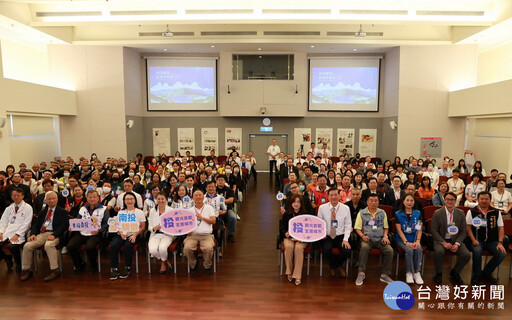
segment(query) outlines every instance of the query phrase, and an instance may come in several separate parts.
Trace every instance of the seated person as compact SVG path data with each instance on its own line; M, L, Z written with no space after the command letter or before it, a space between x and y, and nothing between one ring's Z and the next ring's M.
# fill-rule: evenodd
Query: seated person
M435 189L432 187L431 183L431 179L427 176L423 176L421 181L421 185L419 189L418 190L418 196L423 199L425 199L430 202L433 198L435 193Z
M439 189L438 192L436 192L432 200L432 204L435 206L444 206L445 204L445 199L444 201L445 196L449 191L447 182L444 181L439 183L438 188Z
M160 216L172 209L167 204L167 199L164 192L158 192L154 198L156 199L156 203L155 207L151 208L148 217L148 229L151 233L148 244L148 249L151 255L161 262L160 274L164 274L167 270L172 271L172 266L168 258L168 248L173 242L175 238L174 236L166 234L161 231L161 221Z
M371 194L375 194L378 196L379 202L380 203L384 203L384 193L377 189L378 185L378 182L376 178L370 178L367 183L368 189L364 190L362 193L362 201L366 203L368 198Z
M288 281L292 282L295 278L295 285L300 285L301 283L302 268L304 259L304 249L307 247L308 243L298 241L290 237L288 230L289 220L296 216L303 214L310 214L305 210L303 197L299 194L293 194L290 199L291 204L287 212L284 213L280 221L280 235L283 242L286 269L285 274L287 275Z
M360 211L366 207L366 203L362 202L361 199L361 190L356 188L353 188L351 192L351 200L345 203L349 208L351 215L352 225L354 225L356 218Z
M366 276L365 274L366 266L370 250L375 248L380 250L383 256L383 268L380 277L380 281L387 283L393 282L390 276L394 251L390 244L388 237L388 221L386 212L378 207L379 203L379 196L373 192L367 199L367 207L359 212L354 227L355 231L361 239L361 246L359 256L359 260L358 275L355 283L359 286L363 284Z
M393 207L395 211L398 209L397 203L405 196L405 192L401 189L402 180L399 176L395 176L392 180L392 187L385 195L384 201L385 205L388 205Z
M463 195L464 191L465 184L464 183L459 177L460 172L458 168L456 168L452 170L452 174L453 174L452 178L448 179L447 183L450 191L456 194L457 196L457 200L455 206L459 205Z
M494 208L490 207L491 197L488 192L484 191L479 193L477 197L478 205L472 209L468 211L466 215L467 231L468 236L471 241L471 248L473 252L473 273L472 284L479 285L482 281L486 281L492 284L496 284L497 280L492 275L493 272L506 257L506 251L503 245L504 231L504 223L500 212ZM486 265L482 272L482 251L485 249L492 253L493 257ZM475 218L482 220L479 228L474 226Z
M96 190L91 190L86 193L87 202L88 204L80 208L77 219L91 219L93 223L100 226L100 229L93 231L74 231L72 234L67 246L68 251L72 258L74 266L74 272L78 273L83 271L85 267L85 263L82 259L80 253L82 244L85 244L85 250L89 264L90 273L97 273L97 262L96 251L97 245L101 243L101 238L100 234L108 229L108 225L109 213L106 207L102 206L100 202L100 196Z
M133 192L133 181L130 179L128 179L123 182L123 188L124 192L120 193L117 198L116 204L115 211L118 212L123 208L124 204L124 198L126 194L131 193L132 193L135 198L136 196L136 202L135 204L136 208L143 208L143 200L141 195L137 193ZM151 188L151 186L147 189Z
M351 184L351 180L350 176L346 175L345 174L342 178L342 183L340 187L337 188L340 190L340 201L341 203L345 203L351 200L351 195L352 189Z
M237 217L234 211L234 194L233 190L226 185L226 175L219 175L217 178L217 187L216 191L219 195L223 196L225 200L225 204L227 208L227 212L224 216L224 220L229 224L228 233L228 241L235 242L235 236L237 221Z
M405 252L406 272L406 283L410 284L415 283L421 285L424 283L421 274L423 254L423 250L421 245L422 225L422 219L421 214L418 210L414 210L415 199L412 194L407 194L401 203L400 207L395 216L396 232L395 238L397 247L401 248Z
M434 169L434 165L431 163L429 163L427 167L427 171L423 173L423 178L426 177L430 178L431 186L433 189L437 189L437 188L439 181L439 173Z
M437 285L442 283L442 276L443 258L446 252L449 252L457 255L457 263L450 272L450 278L454 284L459 285L464 284L460 275L462 270L469 261L471 256L466 246L463 242L466 236L466 220L463 211L455 207L455 204L457 196L452 192L447 192L444 196L444 200L445 206L435 211L433 215L431 228L434 244L434 252L435 272L434 281ZM447 229L452 226L451 230Z
M60 276L57 250L60 238L69 227L67 211L57 205L58 201L57 193L53 191L46 192L45 203L48 205L38 215L32 228L31 235L28 239L23 249L21 281L25 281L31 278L33 274L31 270L33 259L33 251L43 246L49 258L51 273L43 279L47 282L54 280Z
M162 191L159 185L157 184L153 184L150 188L150 193L149 197L144 200L143 208L142 210L144 214L147 218L151 209L156 207L157 203L156 202L156 196Z
M329 262L330 269L332 278L336 276L338 270L341 277L345 277L346 273L342 266L346 259L350 257L351 252L350 251L351 247L349 241L352 225L349 208L345 205L339 202L339 192L338 188L328 189L328 202L321 205L318 210L318 217L324 220L326 224L326 236L321 242L323 253ZM341 253L337 255L332 255L332 248L337 248Z
M467 207L473 208L477 206L478 204L478 194L481 192L486 190L486 189L483 183L481 183L482 178L481 174L477 173L476 173L471 176L472 182L466 186L465 190L466 200L464 204Z
M491 193L492 199L492 206L500 211L501 215L507 215L507 217L510 217L510 213L512 213L512 196L510 192L505 189L506 182L502 179L498 179L496 183L497 189Z
M284 195L288 195L290 192L290 184L294 182L297 182L297 175L295 172L291 172L288 177L289 181L290 182L285 185L284 185L283 189L283 193Z
M13 202L10 206L6 208L0 220L0 261L5 260L7 265L7 269L11 270L13 266L12 258L14 255L14 260L16 264L16 272L20 273L22 268L21 257L21 253L20 249L25 241L26 234L30 227L32 221L33 213L32 207L23 201L24 193L22 189L16 188L11 193L11 197ZM2 248L7 243L10 255L5 254Z
M215 224L216 220L214 209L209 205L204 203L204 193L200 190L196 190L193 195L193 199L195 204L193 208L196 214L197 222L198 226L193 232L189 233L184 241L184 253L187 258L190 269L192 273L196 273L198 269L197 260L195 256L195 252L199 243L202 252L204 261L203 264L206 274L211 274L211 269L214 244L214 240L212 232L213 230L213 224Z
M125 192L123 195L123 201L122 208L117 215L116 219L119 223L120 219L128 222L137 223L139 228L138 230L124 229L121 224L119 225L117 233L111 242L110 253L110 263L111 271L110 280L115 280L119 278L123 279L128 277L131 271L133 247L142 240L139 236L144 230L146 225L146 218L141 210L136 207L136 195L132 192ZM124 249L125 267L123 271L119 273L118 266L118 254L124 245Z
M329 189L327 185L327 178L324 174L320 174L317 179L318 186L312 190L314 200L312 204L313 208L319 207L320 206L328 202L328 191Z
M292 182L294 183L290 183L290 193L286 195L286 198L282 201L281 212L283 214L289 211L290 205L290 198L295 194L301 195L302 198L304 203L304 208L308 215L309 214L314 214L314 210L312 206L310 198L304 193L305 191L305 187L302 183Z

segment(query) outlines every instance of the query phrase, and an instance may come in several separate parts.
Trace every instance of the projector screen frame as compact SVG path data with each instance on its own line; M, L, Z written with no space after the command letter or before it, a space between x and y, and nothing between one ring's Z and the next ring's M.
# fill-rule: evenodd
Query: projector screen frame
M308 112L353 112L374 113L378 113L380 110L380 102L381 76L381 71L383 56L344 56L330 57L326 56L321 58L345 58L347 59L354 58L377 58L379 61L378 72L378 76L379 82L378 80L377 97L377 110L334 110L328 109L325 110L311 109L311 94L312 90L311 85L311 58L319 58L321 57L312 57L308 57L308 90L307 94L308 104Z
M218 63L218 57L203 57L201 56L195 57L163 56L144 56L143 58L145 62L145 77L146 81L145 86L146 100L145 98L147 112L219 112L219 100ZM215 61L215 73L214 77L215 81L215 109L203 109L181 110L151 110L149 107L150 103L149 101L150 97L149 90L148 67L148 58L157 59L165 59L169 58L180 59L201 59L210 58Z

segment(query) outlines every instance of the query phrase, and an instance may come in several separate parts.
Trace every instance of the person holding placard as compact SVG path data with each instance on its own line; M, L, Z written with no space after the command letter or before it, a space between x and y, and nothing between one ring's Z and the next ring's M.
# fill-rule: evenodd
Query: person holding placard
M189 233L184 241L184 252L186 256L192 273L196 273L198 269L197 260L195 256L195 252L197 249L198 243L203 254L204 263L203 264L206 274L211 274L211 270L214 242L214 238L212 233L213 229L213 225L216 221L215 213L213 207L207 204L204 204L204 193L200 190L196 190L193 195L193 199L195 204L193 208L196 214L197 220L197 227L193 232Z
M96 252L97 246L101 241L100 233L108 229L109 210L100 203L100 196L96 190L91 190L86 192L87 204L79 209L77 219L90 219L94 225L100 227L96 230L92 231L74 231L70 229L73 233L67 245L68 251L72 258L74 266L74 273L78 273L83 271L85 267L85 263L80 256L80 250L82 245L85 244L85 250L89 264L90 273L97 273L97 263Z
M148 245L148 248L151 255L161 261L160 274L166 273L166 269L172 270L172 266L168 258L168 248L172 243L174 241L175 237L171 235L165 234L161 231L161 221L160 216L172 209L167 204L167 199L164 192L158 192L155 197L156 199L156 206L150 209L148 220L148 229L151 233ZM157 189L158 189L158 186L152 186Z
M295 278L295 285L301 285L301 279L304 256L304 250L308 244L304 242L298 241L292 238L288 232L289 220L294 217L303 214L310 214L312 213L305 210L304 201L300 194L293 194L289 200L290 204L288 211L284 213L280 221L280 234L285 250L284 252L287 278L291 283Z
M444 200L445 206L435 211L433 215L431 228L434 244L434 252L435 272L434 281L437 285L442 283L442 273L443 257L447 251L457 255L457 263L450 272L450 278L454 284L459 285L464 284L460 274L467 263L469 262L471 255L463 241L466 237L466 230L467 226L465 216L463 211L455 207L457 195L452 192L447 192L444 196Z
M395 212L396 235L395 233L396 245L405 252L406 272L406 283L410 284L415 283L420 285L424 283L421 274L423 253L420 241L422 232L422 216L420 211L413 209L416 200L412 194L406 194L400 205L399 211Z
M123 206L119 212L116 219L119 224L117 234L111 242L110 255L111 275L109 280L115 280L119 278L123 279L128 277L131 271L133 247L141 240L139 236L145 229L146 219L142 210L136 208L136 197L134 193L130 192L126 192L124 195ZM122 273L118 271L118 255L122 246L124 246L125 267ZM138 228L132 228L132 224L138 226Z
M23 201L24 195L24 190L17 188L11 192L11 197L13 202L10 206L6 208L2 215L0 222L0 261L5 260L9 271L13 267L12 256L16 264L16 271L17 273L21 272L21 253L20 249L25 241L25 236L30 227L33 215L32 207ZM6 244L11 255L5 254L1 248Z
M366 200L368 207L360 211L356 219L354 227L355 231L361 239L361 246L359 256L359 272L356 281L356 285L362 285L366 276L365 271L370 250L374 248L379 249L383 256L383 268L380 277L380 281L387 283L394 282L390 276L392 265L392 260L394 252L388 237L388 221L386 212L378 207L379 203L379 194L371 193Z
M323 253L326 257L328 259L331 271L331 276L336 276L336 272L339 268L340 277L344 277L346 275L345 270L341 267L345 260L350 257L351 253L350 251L351 247L349 243L349 239L352 227L351 217L349 207L339 202L340 197L338 188L328 189L328 202L320 206L318 210L318 217L325 221L326 225L326 236L321 242ZM332 248L336 248L341 252L337 255L332 255Z
M482 191L477 196L478 205L474 208L468 211L466 215L467 231L468 236L471 241L471 248L473 252L473 271L472 284L479 285L482 281L486 281L494 285L498 282L492 275L493 272L506 257L506 251L503 245L504 233L504 225L501 213L497 209L490 207L491 197L487 191ZM482 271L482 250L488 250L493 256Z

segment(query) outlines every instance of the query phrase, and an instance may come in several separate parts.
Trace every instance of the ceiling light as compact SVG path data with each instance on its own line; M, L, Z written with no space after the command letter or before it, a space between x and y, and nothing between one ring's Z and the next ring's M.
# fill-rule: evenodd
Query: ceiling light
M169 49L164 49L162 50L166 52L168 50Z
M211 48L214 48L216 46L212 45L211 44Z
M358 50L355 48L352 50L355 52Z
M263 49L259 48L256 50L260 51Z
M316 46L312 45L309 47L313 48Z

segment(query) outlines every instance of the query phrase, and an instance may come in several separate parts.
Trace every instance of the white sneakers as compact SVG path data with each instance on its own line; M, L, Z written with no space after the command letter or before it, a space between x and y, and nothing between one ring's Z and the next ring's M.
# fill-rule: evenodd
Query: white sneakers
M414 283L413 274L411 272L407 272L406 275L406 283L408 284L412 284Z
M355 282L356 285L361 286L363 284L365 277L365 273L363 272L359 272L357 278Z
M425 284L424 283L424 282L421 276L421 273L420 272L416 272L415 274L414 272L414 282L419 285Z

